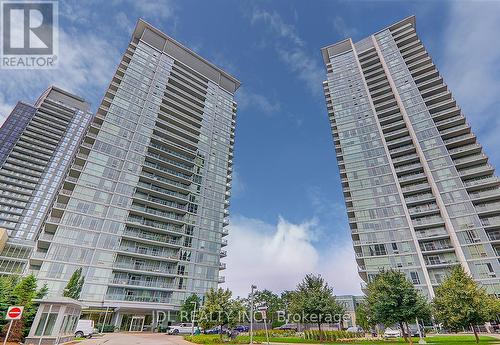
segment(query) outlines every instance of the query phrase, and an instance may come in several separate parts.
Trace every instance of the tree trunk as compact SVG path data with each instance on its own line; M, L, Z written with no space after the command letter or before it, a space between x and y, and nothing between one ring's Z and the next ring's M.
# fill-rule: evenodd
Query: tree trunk
M407 322L405 322L406 328L408 335L410 345L413 345L413 341L411 331Z
M323 341L323 335L321 329L321 323L318 323L319 335L319 340L321 344Z
M403 325L403 322L399 322L400 329L405 342L409 342L408 341L405 329Z
M476 327L473 325L471 325L471 326L473 330L476 342L477 343L479 343L479 335L478 335Z

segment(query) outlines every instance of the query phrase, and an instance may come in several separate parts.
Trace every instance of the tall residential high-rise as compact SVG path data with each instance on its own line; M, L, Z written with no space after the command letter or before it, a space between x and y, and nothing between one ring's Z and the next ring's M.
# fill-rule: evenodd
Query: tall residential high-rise
M220 261L225 255L230 190L231 186L236 106L232 96L240 84L236 79L144 21L139 20L129 43L72 165L39 238L30 266L36 273L41 284L47 283L51 294L61 293L73 272L82 266L85 280L80 300L93 307L108 307L113 316L113 324L124 330L141 330L145 324L153 326L155 310L177 310L186 297L192 294L201 295L225 280L218 272L226 267Z
M0 274L22 274L25 270L41 225L64 178L85 131L93 116L88 103L79 97L53 86L44 91L34 106L19 101L0 129L0 238L5 238L0 245Z
M409 17L356 43L348 39L321 49L328 74L324 88L355 252L360 275L366 283L384 267L402 270L411 281L429 297L433 297L433 289L442 281L452 266L459 264L492 294L500 294L500 268L499 263L500 241L500 182L458 105L415 31L415 17Z

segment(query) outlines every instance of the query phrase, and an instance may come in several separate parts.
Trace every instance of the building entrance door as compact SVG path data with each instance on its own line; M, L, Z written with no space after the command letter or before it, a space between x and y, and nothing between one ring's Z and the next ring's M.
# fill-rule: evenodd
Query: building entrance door
M145 318L145 316L133 316L131 320L131 322L129 330L131 332L142 332L143 330Z

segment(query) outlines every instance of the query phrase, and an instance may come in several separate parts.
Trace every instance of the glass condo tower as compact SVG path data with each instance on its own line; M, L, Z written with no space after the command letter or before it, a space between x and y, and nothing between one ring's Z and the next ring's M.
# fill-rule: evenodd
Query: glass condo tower
M147 23L139 19L130 41L83 141L50 213L45 222L29 267L36 272L41 284L46 283L52 294L60 294L74 271L82 266L85 279L81 300L90 306L114 308L113 324L125 330L141 330L155 320L155 310L176 311L185 298L193 293L201 295L225 280L218 272L226 267L221 260L226 254L229 197L231 188L236 105L232 96L241 83L234 78Z
M48 213L68 170L74 155L93 116L90 110L90 105L83 99L59 88L52 86L43 93L33 106L19 101L0 129L0 274L22 274L27 272L28 264L41 224Z
M322 52L327 71L327 79L323 84L356 258L361 278L367 282L382 269L391 268L401 270L428 297L433 297L433 290L443 279L453 265L460 265L492 294L500 294L500 268L499 264L500 242L500 182L456 101L447 87L416 32L415 17L409 17L356 43L348 39L323 48Z

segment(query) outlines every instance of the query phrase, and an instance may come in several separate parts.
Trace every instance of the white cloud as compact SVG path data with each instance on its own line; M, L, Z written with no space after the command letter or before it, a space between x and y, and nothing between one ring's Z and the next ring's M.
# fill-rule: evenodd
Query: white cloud
M231 194L232 198L236 198L241 196L245 191L246 189L246 185L242 179L238 169L237 169L235 165L233 165L232 179L232 183Z
M274 113L279 112L281 108L281 104L277 101L269 98L263 95L250 90L243 86L237 91L236 98L238 105L239 109L244 109L253 108L265 114L270 115Z
M3 94L0 94L0 126L2 125L5 120L12 110L14 106L13 104L6 103Z
M264 21L274 32L276 34L281 37L289 40L296 45L302 46L304 43L297 33L295 27L292 25L285 23L279 14L275 12L271 13L267 11L258 9L254 9L252 14L251 23L253 24L260 21Z
M260 220L237 216L231 218L228 252L228 269L222 272L226 277L226 285L238 296L247 296L250 284L255 284L262 289L266 288L277 292L294 289L299 281L308 273L321 273L334 288L337 294L360 293L359 284L353 250L350 243L340 243L333 245L326 251L321 252L315 247L316 231L317 222L313 220L304 222L300 224L293 224L280 217L276 225L268 224Z
M324 78L323 68L319 65L319 51L307 48L305 43L298 34L296 29L293 25L286 23L279 14L259 9L254 9L251 19L251 24L264 23L272 31L276 38L274 42L278 55L292 73L296 75L298 79L305 83L306 88L314 95L320 96L322 92L322 82Z
M121 54L115 47L111 46L106 39L93 34L85 33L68 32L60 29L59 34L60 41L59 46L59 59L57 68L50 70L4 70L0 72L2 80L2 94L12 97L4 101L8 103L14 103L18 100L33 102L39 94L49 86L54 85L89 99L100 99L116 68Z
M343 17L339 15L338 15L333 18L333 26L335 31L339 34L345 38L349 38L355 36L358 32L357 28L349 27L348 25L345 21Z
M500 125L500 66L500 46L498 42L498 34L500 30L500 2L468 2L458 1L451 2L448 16L449 20L443 38L444 51L442 72L455 97L475 129L479 129L481 142L488 147L495 148L500 145L500 137L497 132ZM495 159L500 160L498 153Z

